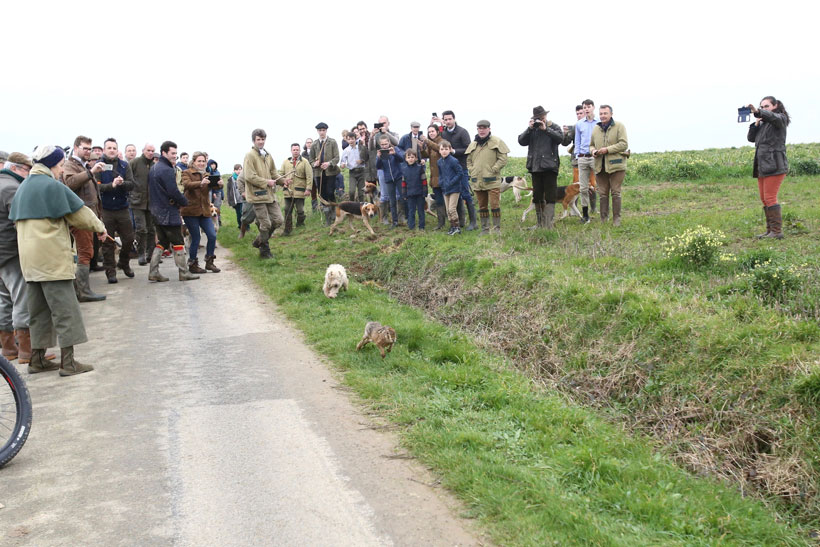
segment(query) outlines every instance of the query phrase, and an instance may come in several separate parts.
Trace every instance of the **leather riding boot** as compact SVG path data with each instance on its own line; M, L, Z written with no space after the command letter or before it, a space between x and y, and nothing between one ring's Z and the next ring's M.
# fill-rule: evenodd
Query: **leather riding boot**
M130 259L127 253L123 254L121 251L120 257L124 254L125 258L120 258L118 262L117 267L122 270L125 275L129 278L133 278L135 275L129 264Z
M218 273L222 270L214 265L215 259L215 255L205 256L205 265L206 263L205 269L214 273Z
M492 226L492 232L496 234L500 234L501 226L501 212L500 208L491 210Z
M621 195L617 196L613 195L612 198L613 222L613 226L617 227L620 226L621 214Z
M467 203L467 208L469 216L470 221L468 226L466 227L466 231L471 231L477 229L476 222L476 214L475 207L473 202Z
M609 206L609 196L601 196L600 207L600 217L602 222L606 222L608 220Z
M61 348L61 361L59 366L60 372L59 371L60 376L71 376L95 370L93 366L80 363L74 359L74 350L73 346L66 347Z
M771 213L768 207L764 205L763 210L766 222L766 232L762 234L757 235L756 238L759 239L765 238L770 236L771 232Z
M198 262L198 258L188 259L188 271L193 274L203 274L208 272L199 266Z
M33 374L43 372L56 370L60 368L60 364L51 360L57 357L55 354L47 354L45 349L34 349L32 352L28 368L28 373Z
M194 280L199 279L199 276L191 274L188 270L184 247L177 249L175 248L173 252L175 263L178 269L180 281Z
M0 341L2 344L2 356L11 361L18 358L18 349L13 331L0 331Z
M153 253L151 257L149 271L149 281L160 282L165 282L170 280L159 272L159 265L163 250L162 247L155 247Z
M30 333L29 329L17 329L15 332L15 336L17 341L18 349L19 364L29 364L32 358L32 350L31 346ZM43 350L45 359L50 360L56 358L56 354L52 353L47 353Z
M442 230L445 224L447 219L446 210L446 206L442 204L441 206L437 204L436 207L437 222L437 226L434 230L438 231Z
M285 221L283 234L287 236L288 235L292 232L293 226L292 214L285 216Z
M249 226L245 223L241 223L239 228L239 232L238 239L242 239L245 235Z
M78 263L75 275L75 280L78 291L78 302L93 302L106 300L106 296L95 293L90 289L90 285L89 276L90 272L89 265L79 264Z
M138 232L136 235L136 244L138 256L138 264L141 266L145 266L147 263L146 255L147 256L146 250L147 238L147 234Z
M546 203L543 205L544 209L544 228L549 230L554 228L554 215L555 203Z
M263 242L267 242L270 236L270 232L266 231L260 230L257 236L252 243L253 247L260 248Z
M784 235L782 231L782 225L781 204L776 204L767 208L771 219L771 233L767 236L770 238L779 239L783 239Z
M464 201L460 200L457 207L458 223L459 228L465 228L465 220Z

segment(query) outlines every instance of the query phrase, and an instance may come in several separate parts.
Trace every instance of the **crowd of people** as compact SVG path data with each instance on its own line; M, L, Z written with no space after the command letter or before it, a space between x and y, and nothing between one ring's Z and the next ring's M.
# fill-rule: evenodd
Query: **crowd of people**
M220 271L215 262L216 231L225 197L236 214L241 239L254 222L259 231L252 244L263 259L271 257L269 241L275 230L284 226L284 235L292 234L294 208L297 228L305 224L305 198L311 195L312 209L323 213L325 224L331 224L338 200L379 202L384 224L425 230L425 203L431 192L440 231L449 220L449 235L480 228L480 234L500 233L502 170L508 161L509 147L492 131L489 120L478 120L474 137L457 123L452 110L433 115L425 131L414 120L405 136L390 130L390 120L384 115L370 129L362 120L343 133L341 150L323 122L316 125L317 138L293 144L279 170L265 146L267 132L258 128L251 133L252 147L224 183L216 162L204 152L179 153L173 140L162 142L158 155L153 144L146 143L138 157L136 145L128 144L121 155L117 141L111 137L94 147L90 138L79 135L69 149L47 144L36 148L32 155L0 153L0 298L0 339L3 356L28 365L30 374L58 369L63 377L94 370L74 358L74 346L87 340L78 303L105 300L90 288L89 271L102 268L109 283L118 283L117 270L132 279L135 274L129 263L133 255L141 266L148 265L149 282L169 281L158 269L163 258L173 257L180 281L200 279L198 274ZM582 207L581 222L588 223L598 195L601 221L621 222L621 193L629 152L625 126L614 120L612 106L600 105L596 119L594 101L587 99L576 107L576 124L560 126L547 118L548 111L537 105L517 141L528 149L526 168L530 173L538 228L553 229L560 146L569 146ZM758 237L783 238L777 193L788 171L785 143L790 118L782 102L769 95L757 107L749 105L756 118L746 136L756 147L754 170L766 219L766 232ZM199 265L198 252L202 232L206 235L204 269ZM46 350L57 342L61 348L60 363ZM283 187L285 212L280 209L276 187ZM348 189L345 193L343 170L348 170Z

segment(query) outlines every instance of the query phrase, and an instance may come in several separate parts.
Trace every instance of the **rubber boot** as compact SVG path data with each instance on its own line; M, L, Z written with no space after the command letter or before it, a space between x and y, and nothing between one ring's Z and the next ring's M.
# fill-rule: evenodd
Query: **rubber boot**
M60 364L51 360L57 357L55 354L51 354L47 355L45 349L34 349L32 352L28 368L28 373L31 374L56 370L60 368Z
M543 203L544 211L544 228L549 230L553 229L554 225L554 215L555 203Z
M590 211L594 213L595 211L596 213L597 192L591 188L588 191L590 207Z
M93 366L80 363L74 359L74 350L73 346L66 347L61 348L61 361L59 366L60 372L59 371L60 376L71 376L95 370Z
M138 263L140 266L144 266L148 263L146 257L147 255L146 250L147 238L147 234L137 232L136 237L136 242L138 257Z
M260 259L271 259L273 258L270 250L269 244L267 241L261 245L259 249L260 253Z
M95 293L90 289L90 283L89 279L90 269L89 265L79 264L78 263L75 275L75 280L78 291L78 302L94 302L106 300L106 296Z
M437 226L434 230L438 231L442 230L445 225L447 219L446 210L446 206L442 204L443 205L436 205L437 222Z
M18 329L14 333L17 341L19 364L29 364L32 359L32 352L29 329ZM51 353L44 353L44 358L47 360L55 359L57 354Z
M457 207L458 223L459 228L465 228L465 217L464 204L463 200L459 200Z
M193 274L203 274L208 272L199 266L198 262L198 258L188 259L188 271Z
M0 331L0 341L2 344L2 356L11 361L18 358L18 348L13 331Z
M489 210L484 209L480 209L479 213L481 228L479 236L483 236L489 234L490 228Z
M771 233L767 236L770 238L779 239L783 239L784 235L782 231L782 225L781 204L776 204L767 208L770 216L771 228Z
M253 247L260 248L263 242L267 242L271 232L267 231L260 230L257 236L252 243Z
M181 281L194 280L199 279L199 276L191 274L188 270L185 254L185 250L183 246L177 246L180 248L175 247L173 252L174 260L179 272L179 280Z
M386 225L391 225L389 206L389 202L385 202L383 207L380 207L381 215L381 224Z
M285 221L284 226L283 235L287 236L290 235L293 229L293 226L292 211L291 214L285 216Z
M491 211L492 225L492 232L496 234L500 234L501 226L501 212L500 207L499 209L495 209Z
M606 222L608 220L609 206L609 201L608 196L601 196L600 207L600 218L602 222Z
M612 198L613 222L613 226L617 227L620 226L621 216L621 195L617 196L613 195Z
M407 226L407 219L406 202L402 199L397 199L397 225L402 226Z
M544 227L544 204L541 202L534 203L536 215L536 225L528 228L530 230L532 230Z
M762 234L757 235L755 238L760 239L769 237L771 233L771 214L768 207L764 205L763 210L766 222L766 232Z
M476 213L473 201L472 202L467 203L467 208L469 216L470 221L468 226L466 227L466 231L471 231L477 229L476 220Z
M222 270L214 265L215 259L215 255L205 256L205 265L206 263L205 269L214 273L218 273Z
M159 264L163 251L163 247L155 246L150 262L148 281L161 282L170 281L167 277L163 276L159 271Z
M329 206L323 206L324 220L324 226L328 227L332 224L333 220L334 213L335 213L333 208Z
M582 210L582 217L580 220L582 224L586 224L590 222L589 213L589 207L583 205Z
M305 225L306 214L302 213L297 213L296 227L301 227Z
M128 253L121 251L119 256L120 256L117 264L117 268L121 269L125 275L129 278L133 278L135 275L129 264L130 258Z

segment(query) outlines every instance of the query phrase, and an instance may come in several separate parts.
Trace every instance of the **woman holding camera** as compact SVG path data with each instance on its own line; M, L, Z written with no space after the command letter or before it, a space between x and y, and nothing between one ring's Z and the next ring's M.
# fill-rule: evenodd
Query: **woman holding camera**
M755 152L753 174L758 180L759 192L765 214L767 227L765 234L760 234L758 238L783 239L781 207L777 199L778 191L789 169L786 153L786 140L787 128L790 123L790 117L783 104L772 96L766 96L761 101L759 109L752 104L747 105L757 119L751 124L747 137L749 141L755 143Z
M184 196L188 201L188 205L179 209L191 237L189 252L189 271L196 274L205 273L209 270L217 274L221 270L214 265L215 256L216 234L211 215L211 209L209 180L206 170L206 155L202 152L196 152L192 155L188 170L182 172L182 182L184 189ZM199 266L197 256L199 244L201 237L201 230L205 231L207 239L205 262L205 270ZM223 184L221 180L214 185L214 189L221 188Z

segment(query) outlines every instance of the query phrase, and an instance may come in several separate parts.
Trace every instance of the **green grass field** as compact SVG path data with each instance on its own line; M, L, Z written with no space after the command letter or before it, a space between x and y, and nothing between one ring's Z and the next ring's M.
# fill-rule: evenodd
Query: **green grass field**
M248 239L237 242L232 211L225 206L220 241L321 352L329 358L368 408L396 425L406 450L432 468L499 544L655 545L660 544L810 544L818 526L820 454L817 413L820 396L820 291L818 263L818 203L814 194L819 145L795 145L788 148L793 167L804 175L787 177L781 190L786 240L754 240L764 225L755 181L750 176L750 148L632 156L625 185L623 225L581 224L574 218L563 220L551 232L523 230L535 223L534 213L523 226L519 219L527 203L514 204L511 191L502 196L502 235L479 238L475 232L452 237L440 232L415 233L378 226L375 240L346 232L330 237L316 214L291 237L272 239L273 261L259 261ZM668 253L669 239L697 226L724 234L709 263L697 264ZM383 362L372 347L357 353L354 347L369 319L394 326L398 344ZM347 267L352 289L333 302L320 293L325 266L336 261ZM525 174L523 158L513 158L504 174ZM692 165L689 177L669 176L682 164ZM559 182L572 175L565 168Z

